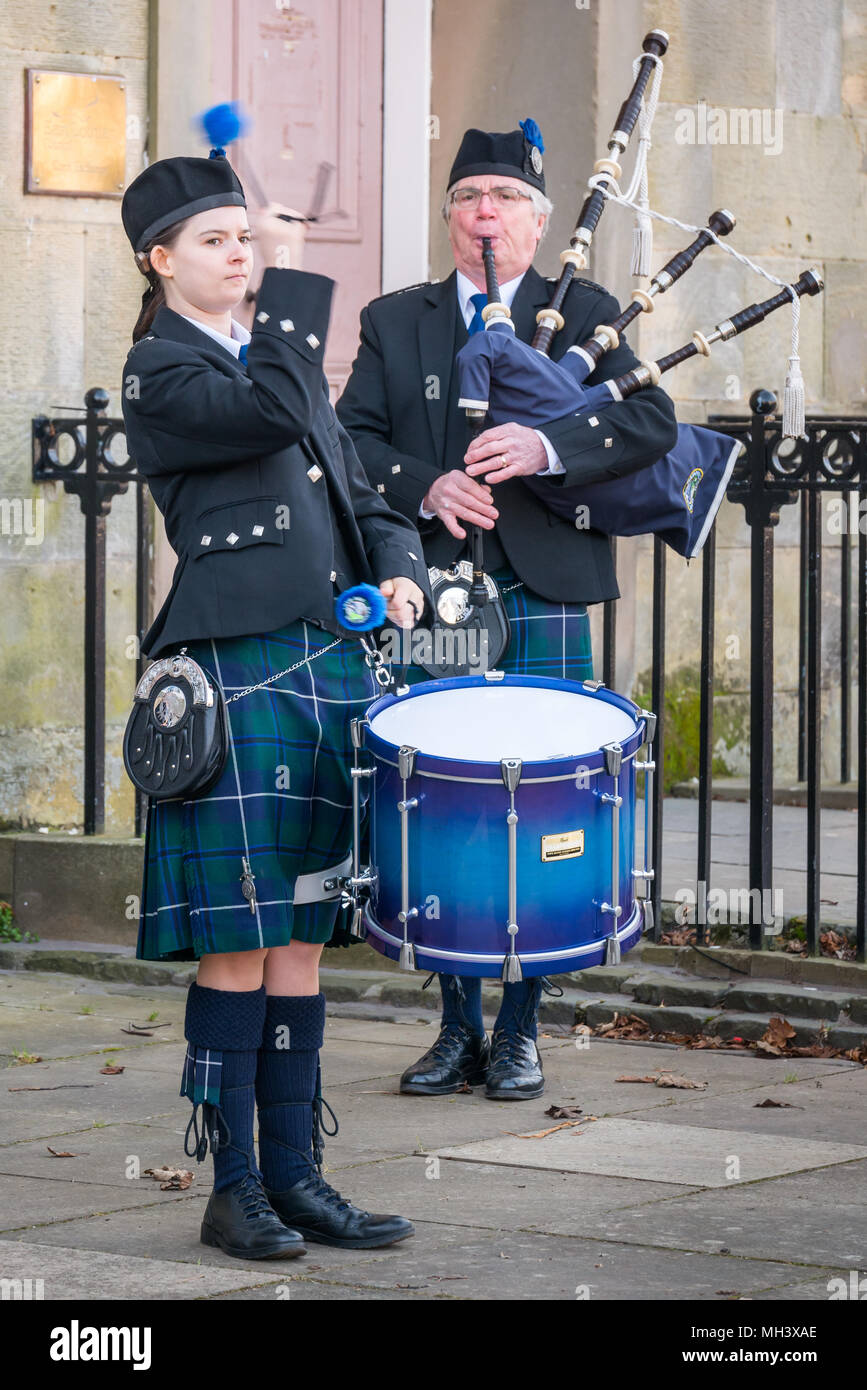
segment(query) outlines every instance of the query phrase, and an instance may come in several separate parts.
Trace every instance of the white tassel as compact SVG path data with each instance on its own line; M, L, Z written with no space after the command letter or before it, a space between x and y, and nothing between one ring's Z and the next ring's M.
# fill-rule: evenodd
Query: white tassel
M523 977L523 972L518 956L513 954L508 954L505 959L504 965L502 973L502 978L505 983L518 983L522 981Z
M644 213L638 213L633 230L632 261L630 273L634 276L649 277L652 265L653 243L652 219Z
M782 433L783 438L798 438L805 437L805 389L800 367L799 340L800 299L790 290L792 297L792 318L791 355L788 360L788 367L784 391L783 408Z
M653 241L652 220L648 214L649 194L647 162L651 146L651 131L659 95L662 67L661 61L657 60L647 97L643 99L639 116L639 129L640 135L633 176L625 197L631 199L638 193L638 206L633 235L631 274L638 277L649 277L652 269ZM638 59L633 65L633 72L637 75L638 65Z
M805 389L800 367L800 358L795 356L788 359L788 368L784 390L783 405L782 434L784 438L806 438L805 425Z

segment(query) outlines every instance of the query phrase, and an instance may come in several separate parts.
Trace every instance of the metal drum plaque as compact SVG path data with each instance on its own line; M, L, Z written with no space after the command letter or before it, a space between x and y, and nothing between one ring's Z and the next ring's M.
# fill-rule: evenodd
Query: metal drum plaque
M27 75L25 192L33 194L121 198L125 179L126 127L126 95L124 79L118 77L29 69Z

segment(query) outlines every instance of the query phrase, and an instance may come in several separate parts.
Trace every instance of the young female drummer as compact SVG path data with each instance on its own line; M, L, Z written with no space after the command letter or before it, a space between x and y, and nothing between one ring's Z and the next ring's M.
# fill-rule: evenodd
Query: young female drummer
M170 593L141 647L151 657L185 651L214 675L229 701L229 754L224 772L207 795L154 801L149 804L138 957L149 959L199 959L198 979L189 989L185 1028L188 1047L181 1090L194 1103L191 1125L200 1162L211 1143L216 1181L202 1222L201 1240L240 1258L303 1255L305 1238L348 1248L386 1245L414 1233L408 1220L359 1211L325 1182L321 1174L321 1108L318 1060L324 1029L324 996L319 992L318 961L336 921L339 874L347 872L351 839L350 724L377 693L360 644L334 625L334 595L357 581L379 583L392 622L407 627L424 608L428 582L417 532L372 489L328 402L322 366L333 283L323 277L272 265L263 274L251 335L230 317L245 293L254 260L243 189L222 155L164 160L151 165L128 187L122 206L123 225L149 284L124 374L123 403L129 450L148 482L179 560ZM296 266L302 244L297 228L265 212L256 230ZM259 1109L259 1169L253 1147L254 1100ZM195 1119L201 1103L204 1120L201 1140Z

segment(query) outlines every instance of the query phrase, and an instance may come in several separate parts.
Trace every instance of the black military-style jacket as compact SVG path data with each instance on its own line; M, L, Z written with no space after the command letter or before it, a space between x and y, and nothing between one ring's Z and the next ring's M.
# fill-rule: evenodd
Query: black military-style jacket
M334 623L334 595L349 584L409 576L430 595L418 530L370 486L352 444L329 403L322 365L333 289L331 279L295 270L267 269L261 287L246 370L230 352L165 305L156 314L151 331L131 349L124 369L123 406L128 448L165 519L167 536L178 557L171 590L142 643L142 651L153 657L188 640L269 632L299 617Z
M462 468L469 435L459 407L454 357L468 336L457 305L456 274L444 281L415 287L375 300L362 311L360 347L347 385L336 407L339 419L351 436L369 478L393 507L418 524L428 564L446 567L460 555L467 542L453 537L439 520L417 520L419 505L434 480L445 470ZM619 596L608 538L593 530L580 530L550 511L519 477L492 487L499 515L494 532L507 561L530 588L551 601L593 603ZM667 394L659 386L639 392L592 417L568 415L540 427L557 451L566 474L546 479L551 488L621 478L653 463L673 447L676 437L675 409ZM600 323L610 323L620 311L616 300L601 287L581 278L571 283L564 305L565 327L556 335L552 357L557 361L570 346L584 342ZM529 267L511 305L517 337L530 342L535 331L537 310L548 305L554 285ZM622 337L618 348L607 353L586 384L591 385L622 375L638 363Z

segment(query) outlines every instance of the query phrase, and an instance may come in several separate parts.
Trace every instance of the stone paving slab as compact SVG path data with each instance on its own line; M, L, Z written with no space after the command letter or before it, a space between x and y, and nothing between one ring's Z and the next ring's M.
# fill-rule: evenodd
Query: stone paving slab
M416 1237L381 1253L379 1259L364 1264L350 1275L356 1286L439 1295L446 1291L465 1300L600 1300L721 1301L720 1291L748 1294L761 1290L785 1300L793 1278L791 1266L772 1262L740 1260L724 1256L618 1246L608 1242L506 1231L483 1236L471 1227L455 1228L459 1240L445 1248L430 1247L426 1223L418 1223ZM298 1263L289 1276L290 1294L295 1278L309 1283L314 1278ZM809 1269L818 1279L835 1277L836 1269Z
M387 1163L377 1162L340 1171L332 1181L366 1207L386 1204L389 1210L412 1215L412 1220L499 1230L540 1230L579 1238L588 1235L588 1218L592 1215L603 1221L608 1213L653 1204L702 1191L691 1185L625 1179L599 1174L575 1174L487 1164L456 1164L427 1155L393 1159Z
M164 1202L111 1210L97 1220L68 1220L53 1226L41 1226L36 1230L0 1234L0 1262L8 1243L37 1241L47 1246L73 1247L137 1259L152 1259L175 1264L250 1271L250 1262L233 1258L219 1249L200 1244L200 1227L208 1192L188 1193L172 1194L174 1205ZM418 1259L418 1247L423 1247L422 1256L439 1260L439 1268L448 1273L449 1253L467 1240L468 1228L462 1224L416 1223L416 1236L383 1249L348 1251L311 1243L303 1259L306 1275L355 1282L380 1282L374 1277L361 1277L385 1259L393 1270ZM297 1258L285 1260L275 1259L252 1266L263 1272L256 1283L297 1269ZM480 1247L498 1237L498 1231L483 1228L479 1230L469 1229L469 1236ZM379 1192L384 1195L387 1179L382 1175Z
M828 1097L813 1084L795 1085L781 1081L775 1086L768 1085L748 1092L723 1096L703 1092L655 1091L667 1097L653 1113L653 1119L663 1124L704 1126L761 1134L787 1145L804 1140L824 1141L828 1136ZM834 1119L834 1140L857 1145L866 1142L865 1105L863 1101L838 1110ZM760 1108L756 1103L769 1098L794 1108ZM639 1090L638 1085L622 1089Z
M0 1201L0 1277L16 1277L3 1260L7 1250L49 1251L40 1269L17 1267L18 1277L46 1278L46 1297L149 1299L151 1273L162 1297L329 1300L575 1299L579 1284L594 1298L699 1300L828 1298L827 1278L847 1274L864 1217L862 1196L867 1157L760 1181L702 1188L687 1144L698 1134L706 1155L782 1153L789 1163L827 1161L828 1143L806 1150L804 1141L856 1139L844 1152L863 1154L856 1123L867 1086L866 1071L840 1059L790 1059L591 1038L585 1049L561 1026L548 1024L540 1038L548 1089L541 1100L512 1105L487 1101L482 1093L436 1098L399 1097L399 1073L429 1046L437 1031L433 1016L395 1010L395 1024L358 1012L369 1006L339 1003L328 1017L324 1063L327 1091L341 1122L340 1134L326 1143L326 1166L334 1184L368 1209L399 1211L417 1224L414 1239L382 1251L348 1252L313 1246L303 1260L251 1265L200 1245L199 1224L212 1179L210 1159L200 1167L182 1156L190 1103L179 1097L184 992L21 971L13 985L0 974L0 1049L26 1016L37 1039L57 1039L52 1027L85 1028L68 1052L33 1066L7 1068L0 1091ZM619 1177L623 1143L610 1141L592 1172L440 1159L439 1178L427 1177L435 1150L509 1144L549 1155L606 1125L657 1134L663 1161L645 1143L632 1149L638 1174ZM162 1193L152 1180L127 1180L123 1164L137 1153L144 1167L170 1160L194 1168L198 1181L185 1193ZM556 1124L544 1111L556 1102L578 1105L600 1120L542 1140L515 1140L503 1131L531 1131ZM91 1052L95 1030L114 1029L118 1019L143 1021L152 1008L175 1026L146 1040L114 1034L101 1054ZM692 1093L616 1082L617 1075L672 1069L709 1085ZM98 1076L100 1089L10 1093L9 1084L88 1084ZM803 1104L803 1111L755 1109L766 1094ZM46 1143L82 1154L79 1159L50 1159ZM126 1066L122 1077L99 1078L104 1060ZM96 1013L80 1017L81 1004L90 1000Z
M652 1175L657 1181L678 1182L709 1188L728 1186L734 1181L743 1182L867 1157L867 1146L793 1139L783 1147L775 1136L679 1124L676 1146L672 1143L671 1126L656 1119L603 1118L579 1128L556 1132L543 1139L510 1137L439 1149L439 1158L471 1162L475 1161L576 1172L606 1173L639 1180ZM739 1176L735 1179L726 1176L727 1161L733 1154L739 1161Z
M14 1277L44 1278L48 1298L105 1298L109 1272L129 1271L117 1283L113 1297L197 1297L219 1272L222 1288L261 1286L267 1278L289 1283L290 1302L296 1280L324 1299L345 1298L345 1286L385 1293L453 1294L463 1299L573 1300L578 1296L594 1299L719 1300L721 1292L776 1291L782 1299L794 1279L828 1279L838 1274L836 1267L800 1266L796 1271L783 1262L741 1259L721 1254L646 1248L596 1239L416 1222L416 1236L380 1251L345 1252L312 1245L301 1259L250 1265L198 1244L198 1220L203 1203L187 1203L183 1213L149 1209L136 1214L120 1212L97 1222L101 1245L93 1245L93 1223L66 1223L55 1231L39 1230L39 1242L0 1239L0 1259ZM152 1271L156 1293L148 1292L147 1271ZM191 1271L206 1278L190 1279Z
M719 1250L725 1247L737 1256L834 1265L842 1269L867 1269L867 1164L864 1160L752 1183L730 1184L727 1188L684 1195L656 1203L641 1203L602 1215L588 1214L586 1233L643 1246Z
M144 1183L128 1183L125 1189L96 1182L80 1182L69 1179L18 1176L13 1179L4 1176L0 1181L4 1195L0 1211L0 1233L3 1239L10 1239L10 1234L35 1228L56 1231L60 1240L70 1221L120 1210L141 1209L174 1201L183 1194L161 1191L158 1184L149 1179ZM73 1161L56 1159L56 1164Z
M260 1271L238 1261L232 1270L173 1263L158 1259L138 1259L127 1255L119 1256L99 1251L34 1243L5 1241L0 1248L3 1278L42 1278L46 1300L159 1300L192 1299L258 1284L261 1279Z
M77 1186L96 1183L127 1191L144 1191L160 1194L160 1185L150 1178L130 1179L127 1175L129 1157L138 1158L140 1171L169 1164L194 1171L196 1185L210 1189L211 1172L210 1161L200 1167L184 1153L183 1145L190 1109L187 1099L179 1098L176 1109L156 1118L155 1123L116 1123L100 1129L86 1128L65 1134L62 1142L51 1137L0 1146L0 1188L3 1178L16 1176L55 1180ZM75 1153L77 1157L60 1160L51 1157L47 1145ZM7 1208L5 1215L11 1217L13 1213Z
M416 1302L432 1300L464 1299L465 1294L447 1291L462 1289L461 1281L451 1282L447 1275L441 1283L432 1283L414 1291L399 1288L385 1289L360 1287L337 1279L326 1284L323 1280L306 1279L296 1273L279 1281L244 1290L208 1296L208 1302L231 1301L407 1301Z
M5 1006L28 1008L46 1012L80 1014L82 1006L89 1005L93 1010L93 1016L126 1019L123 1014L131 1009L137 1022L142 1022L152 1010L159 1011L159 1019L183 1023L187 989L172 986L146 987L78 978L73 974L9 971L0 971L0 1002Z

